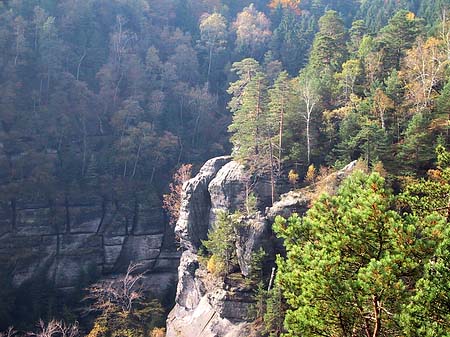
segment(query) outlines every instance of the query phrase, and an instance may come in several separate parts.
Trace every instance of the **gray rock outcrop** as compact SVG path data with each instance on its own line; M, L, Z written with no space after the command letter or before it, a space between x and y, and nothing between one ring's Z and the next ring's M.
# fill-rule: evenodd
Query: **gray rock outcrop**
M231 156L224 156L211 159L205 163L198 174L193 178L186 182L183 188L184 197L183 197L180 208L180 213L175 230L175 232L179 239L182 247L189 250L195 251L201 246L201 241L206 239L209 226L209 217L211 206L211 200L208 187L212 179L216 176L218 171L226 164L231 161Z
M208 231L213 224L219 211L231 212L244 209L248 191L249 181L242 166L227 157L220 157L208 161L197 176L185 184L181 211L176 230L182 241L182 246L185 250L182 254L178 272L178 283L175 306L167 319L167 337L235 337L248 335L253 327L250 321L251 311L254 304L254 293L250 284L242 281L251 273L252 256L262 246L267 253L274 255L272 250L280 243L273 239L270 226L277 215L288 217L295 212L301 214L306 212L315 196L316 189L325 187L329 193L334 193L342 180L350 174L355 167L355 163L351 163L342 170L331 174L318 184L296 191L292 191L282 195L274 205L262 212L266 200L270 198L270 189L263 180L252 187L257 195L259 211L253 213L249 216L241 216L235 229L236 237L236 253L241 273L232 274L224 279L218 278L207 272L205 267L197 253L202 240L207 238Z
M178 271L178 284L176 298L176 305L169 315L167 322L167 337L230 336L228 337L240 336L243 329L249 326L250 310L254 304L253 291L247 287L242 287L243 280L235 284L231 281L220 280L209 274L201 264L197 252L202 240L207 239L208 232L215 220L218 212L223 211L231 213L235 211L244 209L249 181L242 166L228 157L219 157L208 161L200 171L198 175L186 183L184 187L182 204L176 228L176 234L180 237L182 246L185 250L182 254ZM249 275L252 254L262 245L268 232L268 226L264 217L260 214L249 218L242 217L236 229L237 238L236 249L239 265L243 275ZM261 200L267 199L268 195L264 193L257 197ZM261 191L270 191L260 187Z

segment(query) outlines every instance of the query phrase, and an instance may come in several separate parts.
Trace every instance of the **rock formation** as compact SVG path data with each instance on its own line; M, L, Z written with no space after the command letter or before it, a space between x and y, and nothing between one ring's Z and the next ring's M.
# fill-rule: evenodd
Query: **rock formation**
M243 208L248 190L249 179L245 174L242 166L227 157L217 157L206 162L198 175L185 184L179 220L176 227L176 232L184 249L178 271L178 283L175 306L168 316L166 337L235 337L247 335L251 328L250 312L254 304L253 289L240 280L226 278L221 280L208 273L200 262L201 258L197 254L202 240L206 240L208 232L215 220L217 212L222 210L230 213ZM252 185L259 201L259 210L250 216L240 218L241 223L235 230L237 235L236 250L242 278L249 274L252 254L263 246L267 253L272 254L274 242L270 227L276 215L288 216L294 212L302 214L309 208L315 190L314 186L282 195L279 201L262 213L266 200L270 199L270 190L263 181ZM354 170L355 162L331 175L324 180L327 185L327 191L333 193L341 180Z
M44 200L38 201L22 200L4 205L0 210L0 268L10 267L13 284L18 287L25 282L44 276L58 288L69 291L78 285L81 279L90 275L96 277L125 270L131 261L144 263L151 271L158 274L157 278L162 280L166 283L175 278L179 255L174 249L165 249L163 242L165 237L164 218L160 205L153 205L138 203L131 209L115 201L90 196L76 197L71 196L64 200L48 201Z

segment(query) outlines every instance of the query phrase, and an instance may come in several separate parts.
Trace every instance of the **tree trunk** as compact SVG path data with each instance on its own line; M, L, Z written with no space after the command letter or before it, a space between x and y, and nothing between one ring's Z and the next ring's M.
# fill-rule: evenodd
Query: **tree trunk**
M140 154L142 145L142 140L139 144L136 156L136 158L133 169L132 176L134 178L136 173L138 162L140 158Z
M82 123L83 125L83 147L82 164L81 175L84 176L85 174L86 163L87 145L87 137L86 122L84 118L83 119Z
M272 142L269 143L270 151L270 168L271 186L271 195L272 205L274 204L275 200L275 186L274 169L273 150Z
M310 144L310 118L309 115L306 121L306 125L307 143L307 160L309 166L310 164L310 151L311 153Z
M278 145L279 147L278 168L281 172L281 165L282 147L282 138L284 126L284 97L282 97L282 103L281 101L282 106L280 114L280 119L279 138L279 143Z
M207 82L209 85L210 71L211 73L212 60L213 48L211 47L210 46L209 55L208 71L207 76Z
M77 68L76 79L78 82L79 78L81 65L86 56L86 49L84 49L83 55L81 57L78 63Z
M373 307L375 323L374 325L372 337L378 337L380 333L381 327L381 313L380 309L379 300L377 296L375 295L373 295Z

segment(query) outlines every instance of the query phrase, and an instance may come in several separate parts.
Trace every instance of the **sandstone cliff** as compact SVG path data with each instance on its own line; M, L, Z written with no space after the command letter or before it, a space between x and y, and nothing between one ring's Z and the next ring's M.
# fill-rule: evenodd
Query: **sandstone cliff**
M183 198L178 222L175 230L183 249L178 274L178 285L176 297L176 305L170 313L167 322L167 337L235 337L249 335L252 328L249 312L254 304L253 291L250 286L245 286L245 282L234 281L230 279L220 280L209 274L202 265L197 254L202 241L207 238L208 230L214 222L217 211L222 210L230 212L244 208L248 179L242 167L228 157L217 157L206 162L199 174L184 185ZM292 191L281 196L279 201L269 208L264 208L270 197L270 188L264 181L253 184L259 201L259 211L250 217L243 217L241 221L245 222L245 226L239 226L236 230L237 237L236 250L241 274L243 278L249 273L251 254L262 246L269 254L273 254L275 241L271 233L270 227L276 215L288 216L294 212L302 214L307 211L317 189L313 186L297 191ZM353 170L355 162L342 170L331 175L322 181L320 186L332 194L341 180Z
M3 204L0 211L0 268L10 267L13 284L17 286L43 276L57 288L69 291L78 285L81 279L89 273L98 277L111 273L124 271L130 261L141 262L155 274L154 278L158 284L166 284L176 276L179 254L173 249L164 249L165 233L164 219L160 204L138 202L131 208L115 200L109 200L95 196L69 196L62 200L19 200L15 203ZM162 290L159 285L155 290Z

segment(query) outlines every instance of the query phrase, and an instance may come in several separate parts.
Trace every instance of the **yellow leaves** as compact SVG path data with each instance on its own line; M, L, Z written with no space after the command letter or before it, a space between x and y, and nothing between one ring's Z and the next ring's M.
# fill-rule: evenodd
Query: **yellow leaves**
M291 169L288 174L288 179L291 184L295 187L298 181L299 177L298 173L295 170Z
M209 259L207 263L207 271L212 274L218 276L226 274L226 270L227 268L225 263L219 259L216 255L212 255Z
M104 325L97 321L94 324L94 326L90 332L89 331L88 337L101 337L106 335L108 331L108 328Z
M406 15L406 19L409 21L414 21L416 16L415 15L413 12L408 12Z
M429 49L438 47L442 46L443 42L442 40L435 37L431 37L427 39L424 45L424 48Z
M425 41L419 38L416 44L411 50L407 51L403 64L401 75L405 81L406 95L417 111L430 108L432 101L436 94L435 89L445 78L445 70L447 66L447 56L442 47L442 40L438 39L434 37L430 37Z
M165 328L154 328L150 333L150 337L164 337L165 335Z
M313 184L315 182L316 174L316 169L314 165L312 164L310 165L309 166L306 174L305 181L308 182L309 184Z
M442 172L440 170L434 169L429 169L427 173L429 179L433 181L444 182L442 178Z
M293 10L298 14L301 12L299 7L300 7L301 0L272 0L268 5L268 7L273 8L273 9L279 7L277 6L281 6L283 8L289 8Z

